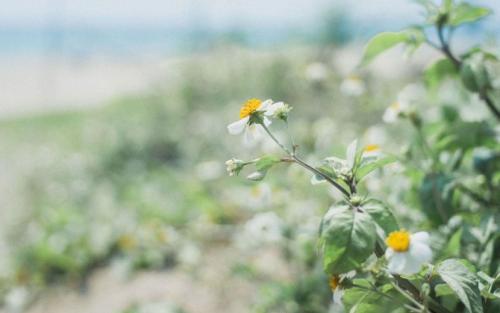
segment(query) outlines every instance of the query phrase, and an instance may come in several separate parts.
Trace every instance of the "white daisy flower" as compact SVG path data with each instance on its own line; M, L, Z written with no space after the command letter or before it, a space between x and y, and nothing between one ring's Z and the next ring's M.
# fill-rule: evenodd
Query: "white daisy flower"
M282 102L277 102L269 105L265 113L266 116L269 116L275 118L281 119L286 121L288 116L288 113L293 109L289 105Z
M240 118L239 120L228 125L227 128L230 134L237 135L244 132L244 143L248 145L255 141L257 139L261 137L264 132L263 126L252 121L252 117L259 113L264 113L273 102L270 100L263 101L254 98L247 101L242 107L239 114ZM265 126L269 126L271 122L264 114L260 115Z
M344 292L343 283L345 279L349 279L353 278L356 274L356 271L351 271L349 272L344 274L336 275L332 275L329 280L329 285L332 291L332 296L333 304L337 306L343 306L342 299Z
M429 234L426 232L418 232L414 234L411 234L405 230L391 232L386 239L387 249L385 255L388 261L388 268L389 272L395 274L411 275L420 271L422 265L431 261L432 257L432 252L429 246Z
M385 111L383 117L383 121L387 123L394 123L400 117L404 115L409 113L418 101L425 95L425 91L422 86L415 84L408 84L398 95L397 100L388 107Z
M354 75L352 75L343 80L340 86L340 91L344 94L348 96L358 96L362 95L365 91L366 90L364 81L359 77Z
M368 158L372 159L373 158L378 158L381 154L381 150L379 145L375 144L367 144L363 149L362 157L366 159Z
M328 69L326 65L320 62L316 62L309 64L306 69L306 77L309 81L316 82L320 82L326 80L328 76Z

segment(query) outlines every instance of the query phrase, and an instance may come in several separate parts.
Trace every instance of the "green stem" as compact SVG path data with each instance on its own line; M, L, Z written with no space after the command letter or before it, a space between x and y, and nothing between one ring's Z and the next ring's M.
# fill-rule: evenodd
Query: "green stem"
M331 178L307 163L301 159L294 153L293 153L278 141L278 140L270 131L266 125L262 124L261 125L273 141L282 149L288 154L291 159L286 161L292 161L297 164L310 171L316 175L320 176L340 191L347 197L350 197L350 193L346 190L340 185Z

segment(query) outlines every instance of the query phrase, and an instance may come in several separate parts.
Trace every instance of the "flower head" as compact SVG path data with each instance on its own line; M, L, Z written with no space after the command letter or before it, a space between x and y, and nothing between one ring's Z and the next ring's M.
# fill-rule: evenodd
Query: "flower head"
M379 155L380 157L381 150L379 145L375 144L368 144L363 148L363 152L362 157L365 158L377 158Z
M241 160L232 158L234 159L227 160L225 163L227 172L228 172L229 176L232 176L240 174L239 173L243 168L245 164L245 162Z
M272 100L261 101L261 100L254 98L246 101L241 108L239 114L239 120L228 125L227 128L230 134L235 135L244 132L244 144L250 144L261 136L264 131L261 124L268 126L272 123L264 114L269 106L272 104Z
M348 96L358 96L362 95L365 91L365 84L363 80L359 77L354 75L352 75L343 80L340 86L340 91L344 94Z
M356 271L350 271L350 272L342 274L330 276L329 281L329 285L331 289L332 292L333 304L336 305L342 306L342 298L344 294L344 288L346 284L346 281L352 278L356 275Z
M288 115L289 113L292 109L292 107L282 102L277 102L272 104L270 104L265 113L266 116L271 116L271 117L280 119L284 121L287 121Z
M388 269L390 273L409 275L417 273L423 264L429 262L432 257L432 252L429 246L429 236L427 232L420 232L412 234L405 230L391 232L386 239L387 249L385 255L388 260Z

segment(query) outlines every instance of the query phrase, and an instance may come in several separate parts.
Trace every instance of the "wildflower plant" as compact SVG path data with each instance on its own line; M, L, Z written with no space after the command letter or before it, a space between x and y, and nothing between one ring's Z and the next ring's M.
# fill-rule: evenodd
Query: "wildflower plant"
M496 312L500 311L499 212L498 190L499 185L498 140L490 126L493 121L488 117L479 124L463 121L456 109L443 105L441 119L428 122L426 115L419 113L419 102L402 96L387 109L382 118L387 124L406 119L415 130L416 135L408 150L398 155L388 153L372 142L362 145L356 140L349 144L344 155L325 157L320 164L311 164L304 158L288 127L292 107L281 102L250 100L241 107L240 120L228 126L229 133L236 134L253 129L265 135L281 149L282 155L266 155L247 161L232 159L226 162L229 175L238 175L247 168L253 168L247 178L253 181L263 180L271 168L281 164L297 165L311 173L311 184L327 184L338 191L341 198L329 208L319 224L318 247L333 296L334 310L350 312L424 312L437 313L466 312L471 313ZM376 35L366 46L361 66L367 66L376 56L398 44L403 44L411 54L421 45L426 43L440 51L444 57L428 67L425 73L427 92L431 93L445 78L458 78L466 90L480 99L486 105L493 118L500 119L494 81L497 77L488 65L499 61L495 55L480 48L475 47L458 57L451 51L450 38L453 30L463 24L473 22L490 14L490 10L464 2L445 0L438 4L428 0L420 0L426 19L425 23L401 31ZM403 166L413 185L407 191L413 200L409 204L422 209L426 222L405 219L405 224L399 222L395 212L384 199L375 199L363 190L363 181L371 173L397 161ZM289 140L280 140L269 127L282 125ZM429 30L435 30L438 43L434 42ZM466 133L481 133L468 141ZM245 135L245 142L253 136Z

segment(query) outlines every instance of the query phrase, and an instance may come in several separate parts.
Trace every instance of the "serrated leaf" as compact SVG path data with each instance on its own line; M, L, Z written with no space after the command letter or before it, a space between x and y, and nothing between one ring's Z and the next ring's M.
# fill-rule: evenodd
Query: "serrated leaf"
M462 263L456 259L450 259L444 261L437 266L437 272L443 281L454 291L469 313L482 313L483 311L482 302L476 276Z
M366 45L364 49L363 56L361 63L362 66L369 64L373 59L383 52L399 44L404 42L409 39L409 34L405 31L401 31L399 32L386 32L380 33L373 37Z
M490 9L482 7L474 6L470 4L466 3L461 3L455 6L454 6L450 13L450 18L449 16L448 23L452 26L457 26L466 23L474 22L492 13Z
M372 218L379 227L384 230L385 234L387 235L392 232L400 229L397 221L392 212L383 202L375 200L371 200L362 205L363 211L367 212Z
M383 167L384 166L397 161L397 158L393 156L386 156L380 158L375 161L366 164L359 167L356 172L356 178L358 182L359 182L370 173L375 170Z
M330 274L339 274L348 272L357 268L373 253L376 238L375 233L375 225L370 216L366 213L356 211L348 205L334 206L326 213L321 224L320 233L323 252L323 263L325 271Z

